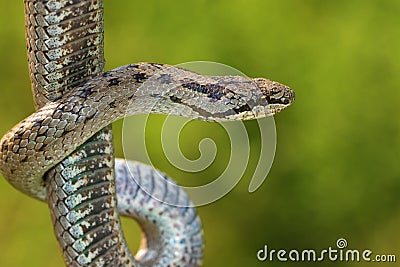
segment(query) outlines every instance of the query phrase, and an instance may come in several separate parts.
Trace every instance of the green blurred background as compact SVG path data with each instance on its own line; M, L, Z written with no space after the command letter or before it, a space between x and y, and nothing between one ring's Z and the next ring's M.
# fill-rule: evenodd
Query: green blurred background
M202 60L221 62L239 69L249 76L268 77L291 86L298 93L294 105L275 117L278 139L275 160L266 182L255 193L249 194L247 190L258 155L259 138L256 125L251 122L245 124L251 134L252 160L241 182L230 194L216 202L197 209L203 221L205 235L204 266L363 266L365 263L327 262L320 263L258 262L256 252L266 244L272 249L324 249L335 244L338 238L345 237L351 249L370 249L376 254L395 254L400 262L400 201L398 196L400 189L400 108L400 1L390 0L337 0L333 1L311 0L253 0L141 1L115 1L105 0L105 53L108 69L133 62L148 61L176 64L189 61ZM23 195L15 190L1 177L0 185L0 266L64 266L55 238L46 205ZM34 110L31 94L25 49L23 6L22 1L1 1L0 16L0 136ZM214 132L215 124L202 124L203 131L189 129L181 136L182 150L188 158L194 159L199 156L198 146L192 142ZM180 181L185 181L185 174L176 170L162 158L154 161L155 165ZM139 236L137 226L129 220L123 220L132 248L137 247ZM117 156L122 156L121 139L121 122L114 124ZM215 173L227 163L223 153L218 153L219 161L222 166L214 167ZM213 138L217 145L224 146L226 140L223 134ZM160 138L156 131L146 139L151 143L158 143ZM163 117L153 117L155 130L162 121ZM379 266L397 266L380 262Z

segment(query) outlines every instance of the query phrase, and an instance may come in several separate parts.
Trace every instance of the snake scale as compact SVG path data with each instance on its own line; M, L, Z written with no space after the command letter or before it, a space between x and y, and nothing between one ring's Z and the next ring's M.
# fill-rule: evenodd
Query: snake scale
M102 1L91 0L49 1L25 0L26 26L30 72L37 111L11 129L0 141L0 171L10 184L26 194L49 203L56 235L68 266L201 266L203 247L203 240L200 220L184 190L169 186L172 180L150 167L140 163L114 159L110 123L128 115L148 113L168 114L209 121L249 120L273 115L290 105L294 99L294 92L287 86L262 78L254 79L232 76L205 76L167 64L147 63L131 64L103 73L103 10ZM144 233L141 249L134 258L125 243L119 220L119 212L138 221ZM177 206L172 206L156 199L164 200ZM132 177L143 182L138 185Z

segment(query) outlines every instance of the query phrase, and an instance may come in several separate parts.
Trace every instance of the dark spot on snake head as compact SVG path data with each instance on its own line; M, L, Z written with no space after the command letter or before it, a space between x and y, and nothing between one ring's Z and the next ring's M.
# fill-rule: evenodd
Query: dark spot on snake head
M246 111L250 111L252 110L248 104L247 103L245 104L240 106L236 108L233 108L234 111L238 114Z
M112 101L114 102L109 103L110 108L116 108L117 107L116 102L117 101Z
M182 103L182 99L175 96L170 96L170 100L175 103Z
M109 87L117 85L121 84L120 83L120 82L118 78L113 78L107 81L109 82L108 87Z
M141 83L148 78L146 74L146 73L139 72L139 73L132 74L134 75L132 77L137 81L135 82Z
M109 71L105 72L101 75L104 77L108 77L112 76L112 73Z

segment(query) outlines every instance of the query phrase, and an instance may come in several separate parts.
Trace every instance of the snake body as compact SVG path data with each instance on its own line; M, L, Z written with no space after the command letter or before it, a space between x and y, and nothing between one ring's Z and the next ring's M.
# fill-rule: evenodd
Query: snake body
M167 65L150 63L139 63L121 67L94 78L83 85L75 88L58 100L47 104L18 124L2 138L0 154L0 169L9 182L22 192L42 200L46 200L46 193L42 177L48 170L105 126L128 115L154 113L181 116L201 120L221 121L255 119L275 114L290 104L293 99L293 93L289 87L261 78L253 79L237 76L226 76L216 77L200 75L190 71Z
M142 164L117 160L114 166L111 130L107 127L110 123L127 115L146 113L169 114L210 121L242 120L258 118L272 115L289 106L294 101L294 92L286 86L266 79L252 79L228 76L216 77L206 76L172 66L152 63L132 64L101 74L104 63L102 52L102 1L25 1L29 62L34 93L38 110L9 131L0 141L0 172L15 188L37 199L49 201L56 233L68 266L197 266L201 264L202 250L202 235L200 221L189 199L182 189L171 190L169 178ZM126 247L118 218L115 196L117 190L118 208L122 214L136 218L144 231L145 237L142 248L135 259ZM145 191L134 182L132 175L137 179L147 181ZM149 196L148 191L159 198L180 207L172 207Z
M104 266L133 265L134 259L126 246L119 218L115 190L112 136L111 125L100 131L87 142L79 147L74 153L79 156L69 156L46 174L43 178L48 181L47 185L48 203L54 227L54 231L63 253L64 260L68 266ZM29 0L24 2L27 46L30 73L34 98L37 109L50 101L54 101L76 86L82 84L93 76L102 73L104 65L103 32L103 1L90 0L74 1L55 1ZM83 203L74 206L66 205L72 199L78 199L82 195L86 195L86 202L93 208L84 210L78 220L69 218L84 207ZM71 229L83 228L80 234L72 234ZM91 194L97 190L102 190L104 195ZM80 187L67 186L71 184L81 184ZM74 168L75 172L67 171Z

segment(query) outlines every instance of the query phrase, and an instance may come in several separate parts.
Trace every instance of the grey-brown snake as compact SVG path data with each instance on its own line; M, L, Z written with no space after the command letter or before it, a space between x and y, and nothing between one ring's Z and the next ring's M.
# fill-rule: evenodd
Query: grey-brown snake
M4 177L17 189L31 196L49 203L56 234L67 266L200 266L202 259L202 233L200 221L186 194L182 189L170 190L171 180L150 167L136 162L114 161L110 123L127 115L150 113L168 114L209 121L243 120L260 118L273 115L290 105L294 99L294 92L286 86L266 79L251 79L233 76L214 77L201 75L170 65L151 63L131 64L102 74L104 64L103 51L103 10L101 1L48 1L26 0L25 5L29 66L37 111L14 127L0 141L0 170ZM119 213L136 218L144 231L142 247L136 257L132 256L125 243L119 220ZM175 207L156 200L143 191L132 178L149 180L147 191L182 207Z

